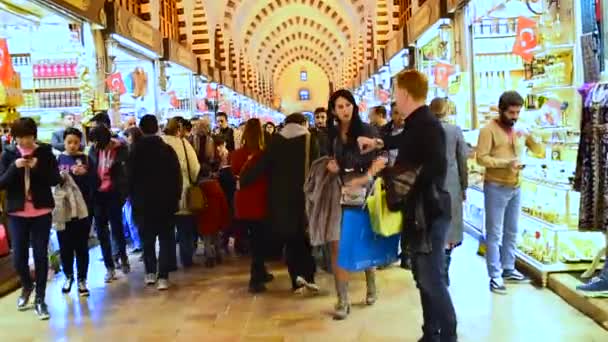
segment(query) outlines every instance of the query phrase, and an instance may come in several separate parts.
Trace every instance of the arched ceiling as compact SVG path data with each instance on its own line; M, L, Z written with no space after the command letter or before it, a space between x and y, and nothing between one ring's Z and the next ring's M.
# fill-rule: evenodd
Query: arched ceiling
M308 51L316 59L315 63L322 67L329 79L337 85L353 77L353 68L346 63L353 60L358 60L357 42L367 36L366 18L374 14L377 0L227 0L224 14L223 31L231 37L237 50L244 51L246 58L252 61L268 79L277 79L282 71L277 65L286 65L286 60L292 58L294 53L288 51Z
M180 41L189 45L199 57L213 67L227 72L255 92L262 91L269 101L275 94L280 95L282 89L275 88L275 82L295 64L304 65L316 65L315 72L322 71L334 87L345 87L355 79L367 62L378 56L379 51L399 28L399 6L403 6L403 2L384 0L177 0L179 13Z
M279 62L285 51L301 48L305 48L306 50L315 51L316 54L334 66L335 69L340 62L341 58L338 53L322 40L305 33L300 37L295 36L295 39L284 39L278 42L275 46L268 49L267 54L258 56L262 70L267 71L271 70L270 66ZM329 79L336 75L327 75Z
M334 64L330 61L322 54L317 50L308 46L299 45L283 51L273 63L267 66L270 70L274 80L278 79L280 75L290 58L294 56L307 56L313 59L317 64L323 68L326 73L328 78L331 79L335 76L337 71Z

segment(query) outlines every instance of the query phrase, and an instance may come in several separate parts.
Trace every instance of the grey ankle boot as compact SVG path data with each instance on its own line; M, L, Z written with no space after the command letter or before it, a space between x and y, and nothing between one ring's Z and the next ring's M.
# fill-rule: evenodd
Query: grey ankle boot
M336 281L336 288L338 299L338 301L335 307L334 316L334 320L342 320L346 319L350 312L350 303L348 297L348 282L340 281Z
M368 305L374 305L377 300L377 292L376 283L375 270L373 269L369 269L365 271L366 281L367 286L366 303Z

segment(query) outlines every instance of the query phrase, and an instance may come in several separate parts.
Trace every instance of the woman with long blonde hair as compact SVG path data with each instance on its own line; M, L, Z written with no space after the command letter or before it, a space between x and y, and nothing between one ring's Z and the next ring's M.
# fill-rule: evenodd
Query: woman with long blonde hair
M268 181L266 176L259 178L251 184L238 190L235 195L235 218L241 222L243 227L246 227L249 235L252 260L249 287L249 292L256 293L266 291L265 284L274 278L266 269L264 262L264 254L263 250L266 218L267 214ZM255 118L247 121L242 136L240 148L233 152L231 162L233 174L237 176L250 165L255 165L262 153L265 145L263 128L260 119Z

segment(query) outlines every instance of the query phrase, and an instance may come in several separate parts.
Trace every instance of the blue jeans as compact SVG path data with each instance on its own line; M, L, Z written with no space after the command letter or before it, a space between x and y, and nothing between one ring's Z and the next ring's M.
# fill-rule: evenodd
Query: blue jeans
M487 246L486 259L489 278L501 278L504 270L514 270L515 266L516 256L515 256L519 217L521 209L521 192L519 187L510 187L488 182L484 184L486 244Z
M180 260L183 267L189 267L193 265L194 247L195 238L197 230L197 226L196 217L193 215L175 215L175 224L177 228L177 241L179 244L180 256Z
M26 289L33 289L34 283L31 278L28 261L30 243L33 249L35 268L36 299L44 301L48 274L48 247L52 222L51 213L43 216L23 218L25 217L8 216L8 225L11 233L10 237L14 255L13 260L15 269L19 275L22 287Z
M450 226L450 219L445 217L439 217L432 222L428 233L432 249L431 253L412 253L412 270L417 287L420 293L424 321L423 330L424 335L423 342L455 342L457 338L457 323L455 310L447 286L445 275L445 246L447 234Z

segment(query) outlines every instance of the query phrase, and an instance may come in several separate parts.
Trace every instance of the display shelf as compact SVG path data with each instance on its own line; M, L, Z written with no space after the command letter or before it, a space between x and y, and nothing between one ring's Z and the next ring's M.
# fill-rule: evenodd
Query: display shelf
M51 111L62 112L77 112L82 110L82 106L78 106L74 107L51 107L47 108L45 107L29 108L25 107L23 108L19 108L18 111L19 112L23 114L38 113L42 113Z

